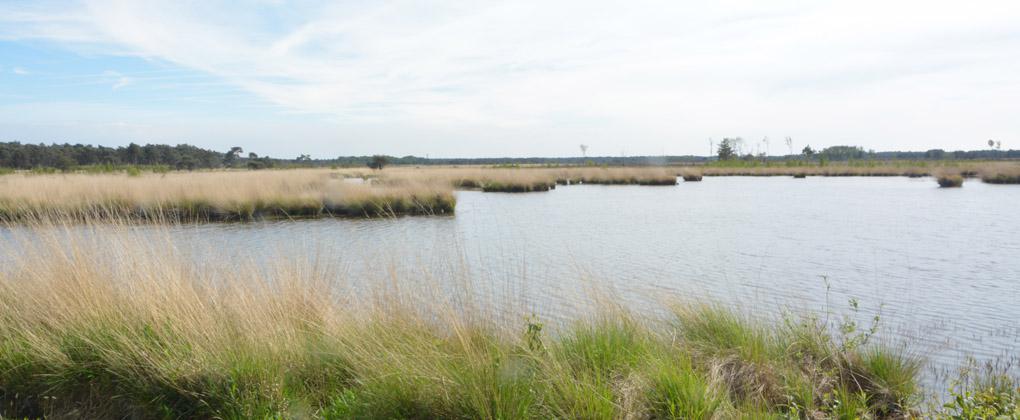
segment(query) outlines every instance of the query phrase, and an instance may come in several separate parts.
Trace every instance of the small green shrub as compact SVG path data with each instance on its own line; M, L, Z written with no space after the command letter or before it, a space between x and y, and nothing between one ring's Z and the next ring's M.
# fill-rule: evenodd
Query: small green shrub
M1020 388L1005 390L990 387L981 389L953 389L950 394L951 400L944 405L944 412L939 414L939 418L961 420L1006 419L1004 420L1020 419Z

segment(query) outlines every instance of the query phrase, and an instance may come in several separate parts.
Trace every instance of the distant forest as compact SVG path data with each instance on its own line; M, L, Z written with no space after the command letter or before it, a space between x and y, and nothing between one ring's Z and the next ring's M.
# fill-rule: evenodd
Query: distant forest
M379 156L343 156L333 159L313 159L308 155L301 155L294 158L281 158L261 157L253 153L245 154L240 146L226 151L215 151L184 144L174 146L157 144L111 147L76 144L24 144L17 142L0 142L0 168L27 170L36 169L70 170L83 167L95 167L150 166L181 170L220 168L230 167L256 169L275 167L364 166L381 161ZM509 165L517 164L582 165L626 165L630 166L707 163L718 160L717 156L689 156L605 156L552 158L544 157L514 158L428 158L413 156L396 157L388 156L380 157L386 164L407 165ZM885 152L866 151L859 147L849 146L834 146L813 152L808 146L803 154L771 156L744 154L734 154L732 159L777 162L792 159L830 161L869 160L948 160L1020 159L1020 150L1003 150L947 151L936 149L920 152L889 151Z

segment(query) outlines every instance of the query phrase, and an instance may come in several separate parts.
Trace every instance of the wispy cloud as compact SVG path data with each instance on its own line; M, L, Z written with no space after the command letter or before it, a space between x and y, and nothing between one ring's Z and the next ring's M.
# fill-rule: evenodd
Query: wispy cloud
M28 75L29 71L21 67L15 67L13 68L12 68L11 72L18 75Z
M110 87L114 90L127 86L133 82L133 79L126 76L116 71L109 70L103 73L114 81Z
M292 112L316 114L333 121L366 123L392 121L431 126L482 127L562 133L594 133L602 127L616 135L631 132L654 138L655 144L682 136L700 138L722 133L805 134L840 132L843 137L893 139L911 131L893 125L897 121L948 141L939 118L955 115L959 123L988 128L989 116L968 122L977 103L993 115L992 128L1002 131L1018 127L1007 119L1006 109L1020 100L1020 25L1020 2L979 0L964 7L950 1L769 2L577 1L553 2L375 2L273 3L254 8L232 8L225 2L181 3L177 2L85 1L70 7L41 3L0 6L0 39L47 39L94 53L145 57L204 72ZM133 82L122 76L111 85L116 90Z

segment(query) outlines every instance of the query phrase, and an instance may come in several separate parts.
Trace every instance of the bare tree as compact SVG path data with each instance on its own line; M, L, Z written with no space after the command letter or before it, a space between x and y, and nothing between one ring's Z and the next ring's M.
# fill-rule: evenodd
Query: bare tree
M742 155L744 152L744 141L742 137L731 138L731 145L735 151L737 155Z
M786 137L785 138L785 143L787 146L789 151L789 155L793 155L793 148L792 143L793 145L792 138L788 136Z
M586 154L588 150L589 146L584 144L580 144L579 146L582 153L582 155L585 159L587 157Z

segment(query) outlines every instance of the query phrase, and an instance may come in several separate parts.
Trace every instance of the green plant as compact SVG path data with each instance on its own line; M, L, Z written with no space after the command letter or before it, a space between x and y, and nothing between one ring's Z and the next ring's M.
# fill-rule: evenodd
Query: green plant
M966 389L954 387L950 394L950 401L944 404L945 411L939 415L943 418L957 420L970 420L999 419L1010 420L1020 418L1020 388L1009 390L1001 390L991 387L980 389Z

